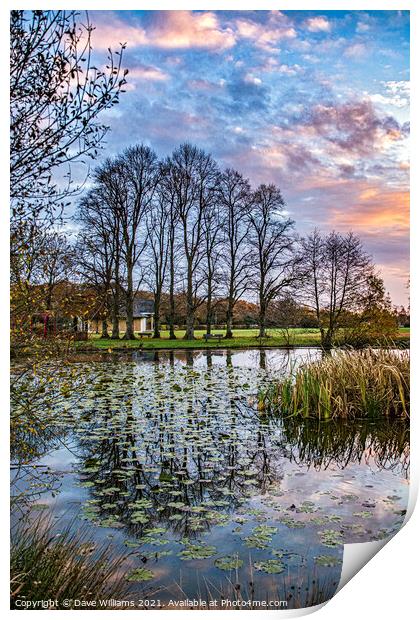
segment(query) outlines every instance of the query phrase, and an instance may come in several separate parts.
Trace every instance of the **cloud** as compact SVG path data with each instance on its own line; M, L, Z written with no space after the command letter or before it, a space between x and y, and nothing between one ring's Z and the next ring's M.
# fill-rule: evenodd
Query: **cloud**
M94 47L100 49L106 49L119 43L126 42L128 47L146 46L171 50L190 49L194 48L210 50L225 50L235 45L236 41L233 31L229 28L221 28L218 18L214 12L179 11L160 11L155 13L147 25L138 23L133 25L115 16L106 15L104 22L99 18L98 27L95 31L93 37Z
M251 84L256 85L258 86L262 84L262 80L251 73L247 73L244 77L244 82L247 84Z
M400 125L392 116L380 117L376 112L371 102L366 100L341 104L317 104L303 117L302 121L309 133L314 132L343 151L348 151L363 155L368 155L378 149L386 149L390 143L403 139L407 133L405 127Z
M410 82L406 81L389 81L387 82L382 82L385 88L386 94L384 95L377 93L370 95L370 99L374 102L387 106L391 106L399 108L403 108L409 106L410 102Z
M332 224L345 228L350 228L354 230L362 230L366 233L378 233L391 232L395 235L407 235L409 228L409 193L405 191L388 191L383 187L377 186L364 189L353 199L354 203L349 210L336 210L332 215Z
M356 32L360 33L362 32L366 32L370 30L370 25L367 23L363 21L359 21L357 24L356 28Z
M154 66L142 65L138 65L134 67L129 69L129 73L127 77L128 83L133 79L136 81L165 81L169 79L169 75L163 71L159 68Z
M252 20L242 18L235 20L235 26L238 37L249 40L257 47L266 50L272 50L281 40L294 39L297 35L296 31L288 18L284 14L279 11L271 11L268 16L268 19L263 23Z
M316 16L318 17L309 18L305 23L306 28L311 32L330 32L331 28L331 24L328 19L322 16Z
M361 43L354 43L346 48L344 52L344 54L346 57L355 59L359 59L365 56L367 52L367 48L365 44Z

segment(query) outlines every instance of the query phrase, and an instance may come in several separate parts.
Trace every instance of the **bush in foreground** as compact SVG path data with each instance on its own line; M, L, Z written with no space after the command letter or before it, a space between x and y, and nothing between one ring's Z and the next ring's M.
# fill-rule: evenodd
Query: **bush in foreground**
M124 558L120 556L113 560L109 559L109 549L105 546L97 550L94 543L88 541L84 533L71 533L69 529L58 535L52 534L50 524L38 519L34 524L19 524L13 533L11 552L11 609L17 609L16 601L21 599L34 601L51 599L61 601L68 599L102 600L124 597L127 591L127 583L122 575L121 566Z

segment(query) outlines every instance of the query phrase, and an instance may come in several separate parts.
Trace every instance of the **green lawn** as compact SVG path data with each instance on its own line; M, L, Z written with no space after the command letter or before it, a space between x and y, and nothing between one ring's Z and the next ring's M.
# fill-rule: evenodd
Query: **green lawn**
M320 344L320 337L319 330L311 328L291 328L289 332L289 342L283 332L278 329L268 329L267 332L270 337L260 341L257 337L258 329L241 329L233 330L234 339L222 339L220 343L216 340L206 341L202 338L206 330L195 330L196 339L192 341L183 340L184 331L176 331L177 340L170 340L168 331L162 331L160 339L145 338L132 341L104 339L100 339L98 335L92 335L88 342L76 342L77 347L81 349L134 349L138 348L149 349L190 349L231 348L275 347L290 346L316 346ZM409 339L409 328L401 328L398 333L401 339ZM223 333L223 330L212 330L214 334Z

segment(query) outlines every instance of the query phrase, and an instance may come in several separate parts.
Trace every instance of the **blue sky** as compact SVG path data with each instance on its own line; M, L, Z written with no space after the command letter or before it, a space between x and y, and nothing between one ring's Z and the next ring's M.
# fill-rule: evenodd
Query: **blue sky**
M282 189L290 215L296 220L298 231L303 234L315 225L324 230L353 230L361 236L380 269L395 303L406 303L408 271L409 107L409 13L404 11L93 11L88 15L96 28L92 37L95 56L99 64L104 62L107 47L127 43L123 64L129 69L127 92L121 95L121 104L102 115L111 128L103 155L110 155L135 142L148 143L161 155L169 154L180 142L190 141L212 153L221 166L233 166L245 174L252 183L275 182Z

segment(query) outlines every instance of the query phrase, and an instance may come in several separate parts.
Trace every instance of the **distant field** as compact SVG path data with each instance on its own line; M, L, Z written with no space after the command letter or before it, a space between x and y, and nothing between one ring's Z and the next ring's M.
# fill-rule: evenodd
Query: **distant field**
M269 329L267 332L269 336L261 341L257 337L259 329L233 329L234 339L222 339L219 345L217 340L206 341L202 338L206 330L195 330L195 340L191 341L182 340L186 331L180 330L175 332L177 340L169 340L169 331L162 331L160 339L145 338L132 341L104 339L100 339L99 335L92 335L88 343L77 343L79 348L93 347L100 349L127 348L132 349L142 347L146 349L173 348L221 348L237 348L267 346L316 346L320 344L320 335L319 330L312 328L290 328L289 333L289 340L280 329ZM399 337L404 340L409 339L410 328L400 328ZM224 330L213 330L213 334L222 334Z

